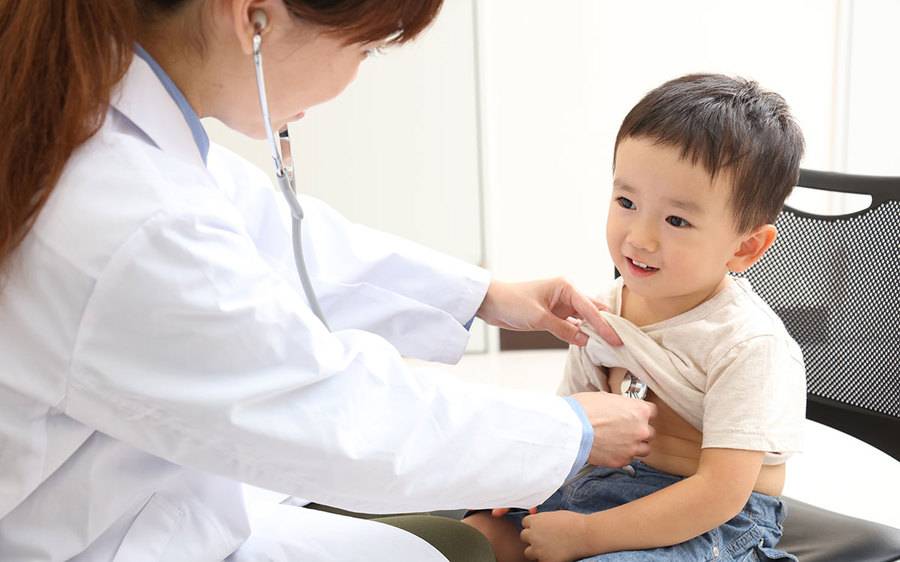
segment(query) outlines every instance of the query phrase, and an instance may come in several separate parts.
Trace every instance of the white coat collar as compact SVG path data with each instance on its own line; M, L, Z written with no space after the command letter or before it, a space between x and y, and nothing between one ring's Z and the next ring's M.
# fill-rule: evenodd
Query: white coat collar
M148 64L135 55L127 72L113 93L112 106L127 118L138 128L149 137L152 142L164 152L198 165L205 167L201 154L183 114Z

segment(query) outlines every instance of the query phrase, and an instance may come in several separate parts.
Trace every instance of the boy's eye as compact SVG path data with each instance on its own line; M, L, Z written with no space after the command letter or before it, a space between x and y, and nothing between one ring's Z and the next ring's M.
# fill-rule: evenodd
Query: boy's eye
M635 208L634 203L629 199L625 197L617 197L616 200L618 204L622 207L626 209L630 209L631 210Z
M666 218L666 222L675 227L682 228L686 227L691 226L689 222L684 219L680 217L674 216L670 216Z

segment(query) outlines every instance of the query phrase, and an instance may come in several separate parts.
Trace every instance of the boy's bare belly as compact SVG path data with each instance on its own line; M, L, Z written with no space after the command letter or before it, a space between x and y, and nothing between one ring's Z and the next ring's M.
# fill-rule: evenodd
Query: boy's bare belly
M693 475L697 469L701 452L702 434L677 414L652 392L648 392L647 400L657 406L658 413L652 424L656 432L655 437L651 444L651 453L641 461L654 468L668 473L686 477ZM785 464L762 466L760 474L754 487L754 491L773 496L780 495L783 489L785 477ZM621 394L620 386L626 372L623 368L612 368L609 374L608 380L612 393Z

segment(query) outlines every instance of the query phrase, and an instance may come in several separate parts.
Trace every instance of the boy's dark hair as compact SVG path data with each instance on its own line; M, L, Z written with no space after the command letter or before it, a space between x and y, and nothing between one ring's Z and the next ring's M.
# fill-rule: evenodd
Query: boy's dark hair
M760 225L774 222L787 197L798 181L799 165L805 147L801 130L790 114L785 100L778 94L763 90L753 81L716 74L692 74L669 81L648 93L625 117L616 138L615 149L627 137L654 139L660 143L681 148L683 158L689 158L693 164L700 162L713 178L723 169L733 173L731 204L739 232L746 232Z

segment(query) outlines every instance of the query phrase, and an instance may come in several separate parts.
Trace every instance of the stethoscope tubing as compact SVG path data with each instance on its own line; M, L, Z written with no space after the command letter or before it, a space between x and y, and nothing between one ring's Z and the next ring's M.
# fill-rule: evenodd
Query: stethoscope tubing
M312 311L325 327L330 330L312 285L307 269L303 253L301 224L304 217L302 207L296 195L296 188L292 171L286 168L272 128L268 102L266 92L261 49L262 37L258 28L253 37L253 56L259 101L267 139L269 143L276 174L276 180L281 191L291 210L292 234L292 242L295 265L305 294ZM290 140L286 128L280 137L290 151Z

